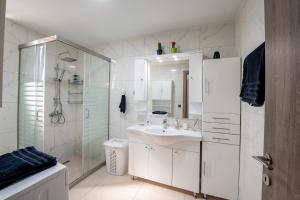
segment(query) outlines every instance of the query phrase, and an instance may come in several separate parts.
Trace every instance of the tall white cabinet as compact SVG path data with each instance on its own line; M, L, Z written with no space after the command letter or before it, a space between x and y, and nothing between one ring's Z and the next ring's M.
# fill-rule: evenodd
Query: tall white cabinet
M141 58L137 59L135 59L135 64L134 68L135 72L134 71L135 76L134 87L135 92L134 99L137 101L146 101L147 99L148 92L147 88L148 74L148 64L146 60Z
M241 71L240 58L225 58L219 59L204 60L203 65L203 76L204 80L203 89L203 117L202 132L203 136L202 151L202 158L201 193L226 199L237 200L238 196L239 155L240 145L240 100L239 96L241 79Z

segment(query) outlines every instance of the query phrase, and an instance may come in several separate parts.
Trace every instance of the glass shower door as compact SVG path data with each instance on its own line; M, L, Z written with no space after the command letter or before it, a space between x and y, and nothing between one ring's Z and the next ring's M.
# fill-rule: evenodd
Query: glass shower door
M44 149L44 103L45 85L44 81L45 73L45 45L39 45L26 48L21 50L20 55L20 65L19 96L19 114L18 129L19 133L18 140L18 147L20 148L29 146L33 146L43 151Z
M85 70L84 75L84 122L83 145L83 168L85 173L98 166L105 161L105 151L103 143L108 139L108 120L109 98L109 62L95 56L89 54L85 54L84 59Z

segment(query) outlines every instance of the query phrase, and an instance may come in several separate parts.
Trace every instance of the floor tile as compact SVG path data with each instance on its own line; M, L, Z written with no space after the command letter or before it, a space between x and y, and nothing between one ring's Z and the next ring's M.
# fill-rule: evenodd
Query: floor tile
M71 189L69 193L69 200L80 200L87 194L92 191L95 186L96 188L96 184L93 182L87 180L83 180L72 188Z
M177 191L176 191L162 187L155 185L154 185L147 183L146 182L138 192L134 200L184 200L184 194Z
M184 194L178 191L163 187L140 180L132 180L131 176L127 175L123 176L113 176L108 173L107 172L105 167L103 167L85 179L77 185L70 190L70 200L135 200L194 200L194 197L192 195ZM201 200L200 198L197 199Z

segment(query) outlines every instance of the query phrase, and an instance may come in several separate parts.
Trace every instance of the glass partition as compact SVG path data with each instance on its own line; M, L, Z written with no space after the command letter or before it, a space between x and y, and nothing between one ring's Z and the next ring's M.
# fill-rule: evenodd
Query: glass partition
M96 166L105 161L105 152L103 143L108 139L108 111L109 105L108 101L109 97L109 62L88 54L85 54L84 59L85 68L84 75L85 79L84 90L84 124L83 147L83 160L84 172L88 171L92 169Z
M18 141L19 147L34 146L40 150L44 150L44 125L45 83L45 45L39 45L23 49L21 53L20 59L21 65L20 69L19 92L19 117L18 124L19 122L18 130L19 134L18 136L19 140Z
M105 162L105 153L103 142L108 139L108 121L109 99L109 62L104 59L100 56L88 53L85 48L79 48L80 46L67 44L57 40L48 41L44 39L45 43L36 45L36 42L28 46L21 45L20 54L19 99L18 134L18 147L34 146L43 151L56 157L58 161L66 165L69 170L69 180L72 184L88 173Z

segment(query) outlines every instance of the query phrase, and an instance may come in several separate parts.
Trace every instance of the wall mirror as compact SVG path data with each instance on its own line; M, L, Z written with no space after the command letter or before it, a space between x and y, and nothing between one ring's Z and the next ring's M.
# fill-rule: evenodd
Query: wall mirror
M188 118L189 106L189 61L187 57L183 57L179 58L174 55L173 57L169 58L165 56L163 57L156 57L155 60L149 60L149 68L148 91L148 111L153 114L165 114L169 117L180 118Z
M145 117L145 115L158 114L179 119L183 118L194 119L201 119L202 113L202 67L203 55L199 52L195 52L191 53L186 53L168 54L157 56L152 56L135 59L135 69L134 98L136 102L147 103L147 108L139 110L138 116Z

